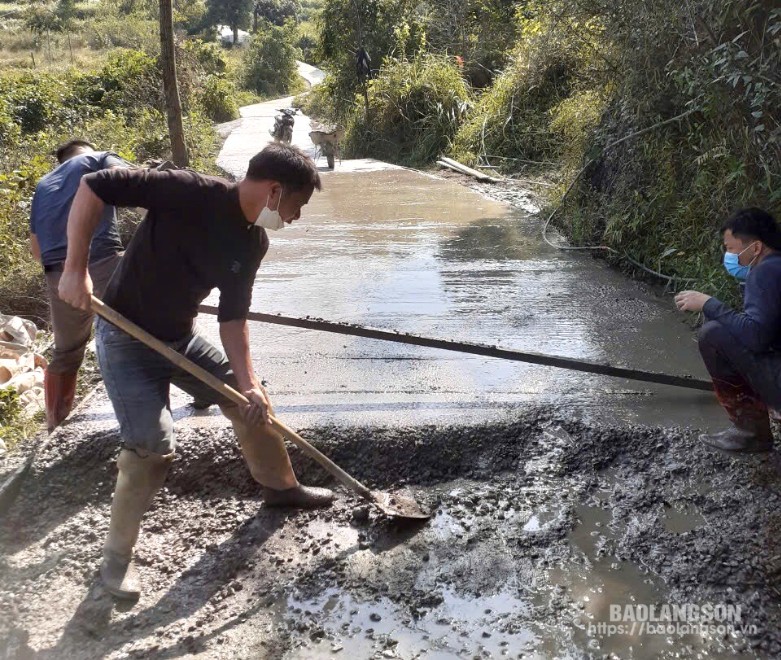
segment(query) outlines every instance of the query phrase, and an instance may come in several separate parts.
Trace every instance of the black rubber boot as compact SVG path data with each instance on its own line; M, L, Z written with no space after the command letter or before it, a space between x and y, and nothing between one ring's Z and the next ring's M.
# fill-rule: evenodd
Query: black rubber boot
M727 430L712 434L703 434L699 436L700 440L709 446L726 451L750 453L759 453L773 451L773 439L768 426L766 432L761 431L757 432L740 428L732 424Z
M125 600L139 600L141 587L139 579L133 559L128 560L108 550L104 550L104 558L100 568L100 575L104 588L115 597Z
M334 493L329 489L314 487L309 487L300 485L296 487L284 490L276 490L265 487L263 489L263 495L266 506L271 507L286 507L293 508L310 509L330 506L334 498Z

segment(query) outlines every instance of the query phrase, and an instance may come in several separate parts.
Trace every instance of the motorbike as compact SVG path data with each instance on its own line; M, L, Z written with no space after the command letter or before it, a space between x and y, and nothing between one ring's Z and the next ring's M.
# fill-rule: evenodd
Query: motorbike
M278 114L275 117L274 127L269 132L276 142L280 142L288 145L292 142L294 122L294 118L298 111L296 108L285 108L281 109L277 109Z

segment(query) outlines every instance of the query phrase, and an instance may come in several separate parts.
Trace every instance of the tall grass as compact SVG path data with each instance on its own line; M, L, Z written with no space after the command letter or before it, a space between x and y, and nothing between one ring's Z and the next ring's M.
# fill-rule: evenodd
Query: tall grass
M347 122L346 147L349 153L359 156L369 155L398 163L421 164L429 162L447 150L469 108L470 92L459 70L448 58L422 54L410 61L387 59L378 76L368 84L368 111L361 97L357 98Z

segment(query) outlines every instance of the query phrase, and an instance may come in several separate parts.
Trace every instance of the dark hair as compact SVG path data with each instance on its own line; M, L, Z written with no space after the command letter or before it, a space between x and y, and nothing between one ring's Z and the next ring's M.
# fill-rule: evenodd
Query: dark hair
M76 138L68 141L58 147L55 153L58 161L61 164L72 157L73 153L77 148L84 147L95 150L95 146L87 140L79 138Z
M742 239L749 239L758 240L775 250L781 250L781 231L774 217L766 211L755 207L748 207L736 211L726 220L721 228L722 234L728 230L735 236Z
M303 151L296 147L272 142L250 160L247 172L247 178L255 181L272 180L280 183L285 190L296 192L306 189L322 189L321 180L315 164Z

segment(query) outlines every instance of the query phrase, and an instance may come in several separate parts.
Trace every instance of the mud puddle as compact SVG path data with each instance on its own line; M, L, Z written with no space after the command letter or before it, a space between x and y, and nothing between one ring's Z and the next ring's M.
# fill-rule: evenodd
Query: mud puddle
M435 489L439 506L432 520L409 541L412 550L421 551L421 563L401 596L394 584L397 559L381 550L393 532L381 525L362 532L365 551L378 553L371 580L365 574L361 586L362 598L356 597L354 587L335 586L310 597L295 590L275 604L280 624L288 628L292 645L285 657L325 658L340 654L370 658L418 658L565 657L571 654L614 654L619 657L735 657L721 639L687 634L642 633L637 626L616 635L603 628L611 621L610 607L671 602L674 598L662 579L632 561L615 559L609 546L622 531L612 524L612 511L593 502L608 502L619 480L613 468L598 473L595 489L580 481L584 503L573 505L555 493L562 484L556 478L547 488L505 475L497 475L490 486L476 480L448 483ZM541 459L525 463L530 472L541 471L550 478L550 455L547 461ZM531 508L529 500L545 503Z
M281 621L286 622L284 615L289 612L306 617L317 616L318 626L332 639L315 641L287 652L286 657L329 658L342 651L347 656L366 658L375 656L408 658L421 657L444 660L460 655L468 657L487 655L496 657L514 655L523 650L531 653L540 640L531 630L508 624L511 619L529 606L508 592L482 598L472 598L461 595L452 590L444 590L437 599L443 602L414 619L402 605L397 605L386 598L370 601L357 600L347 594L332 590L315 599L307 600L286 599L280 606Z

